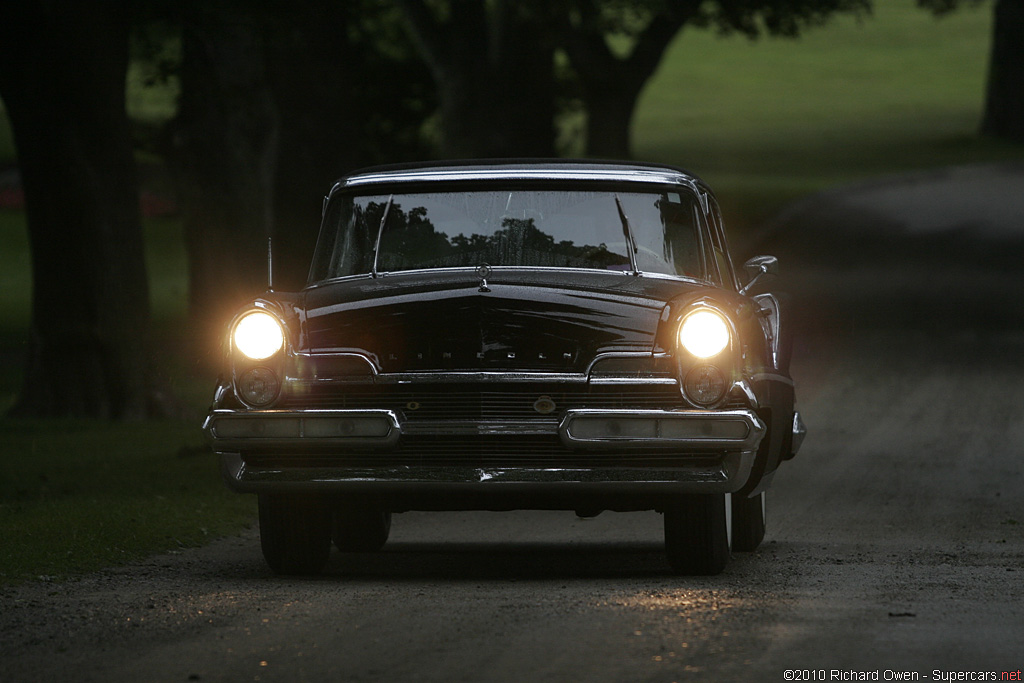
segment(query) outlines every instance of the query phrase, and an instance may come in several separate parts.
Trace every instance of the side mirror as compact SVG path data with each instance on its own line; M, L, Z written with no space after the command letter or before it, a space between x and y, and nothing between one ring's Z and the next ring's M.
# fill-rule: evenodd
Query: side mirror
M739 293L744 295L752 288L754 284L766 277L772 277L778 275L779 269L778 258L768 255L761 255L750 258L744 265L743 269L749 278L747 282L741 289Z

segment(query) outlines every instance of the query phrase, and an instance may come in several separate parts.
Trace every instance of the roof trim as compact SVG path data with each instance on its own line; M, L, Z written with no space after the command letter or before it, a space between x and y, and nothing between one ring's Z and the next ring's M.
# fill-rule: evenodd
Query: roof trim
M681 169L665 165L645 163L550 159L509 159L426 163L367 168L355 172L339 180L334 190L380 184L510 180L515 181L549 180L558 181L623 182L647 184L680 184L707 189L705 184L697 177Z

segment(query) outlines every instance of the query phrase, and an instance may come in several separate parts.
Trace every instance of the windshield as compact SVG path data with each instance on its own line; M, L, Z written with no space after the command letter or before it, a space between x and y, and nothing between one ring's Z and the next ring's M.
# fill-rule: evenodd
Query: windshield
M596 269L632 272L625 221L637 245L636 266L642 272L704 278L700 236L701 214L695 198L690 192L507 190L441 191L387 195L335 195L331 200L311 271L311 282L357 274L451 267L518 266ZM373 254L380 233L379 254Z

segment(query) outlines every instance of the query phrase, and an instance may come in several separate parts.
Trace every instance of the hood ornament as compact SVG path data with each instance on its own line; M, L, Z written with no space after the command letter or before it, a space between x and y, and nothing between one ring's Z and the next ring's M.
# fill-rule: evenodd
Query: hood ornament
M481 264L476 269L476 275L480 278L480 282L478 291L485 293L491 291L487 284L486 278L491 274L492 270L488 264Z

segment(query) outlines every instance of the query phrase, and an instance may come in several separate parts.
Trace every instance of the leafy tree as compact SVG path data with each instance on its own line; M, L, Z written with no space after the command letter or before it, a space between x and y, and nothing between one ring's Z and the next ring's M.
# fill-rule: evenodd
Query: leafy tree
M280 116L268 78L269 48L264 26L239 3L219 1L206 3L190 2L179 5L182 49L179 71L181 90L177 114L168 129L166 156L176 181L183 212L185 242L189 266L189 309L201 340L212 350L216 332L243 301L266 288L266 250L272 227L273 192L280 133Z
M586 150L589 155L613 158L628 158L630 124L641 90L660 64L666 48L685 26L714 27L725 33L740 33L753 40L763 34L796 37L805 28L822 24L835 12L865 13L870 9L870 0L719 0L715 2L700 0L563 0L565 27L559 43L564 48L581 83L584 105L588 118ZM613 49L613 42L626 46L624 50Z
M14 134L25 197L33 272L32 319L24 386L13 413L34 416L141 417L162 407L147 375L149 304L138 203L138 187L124 97L128 50L129 15L127 2L89 3L58 0L46 3L8 2L0 26L0 89Z
M449 0L440 4L423 0L394 0L403 13L410 37L433 77L440 106L440 151L443 156L456 158L553 156L555 151L554 117L555 113L554 47L550 28L551 20L544 3L536 1L492 0Z
M335 180L346 171L375 162L421 156L418 131L431 95L423 88L424 73L394 41L398 21L393 11L369 0L344 3L321 0L300 3L284 14L236 0L179 3L169 20L181 26L183 53L180 74L182 89L178 115L168 130L168 154L184 200L190 273L190 312L209 348L234 309L266 287L267 237L274 237L275 287L293 289L303 284L319 227L321 199Z
M835 12L865 12L871 0L563 0L493 0L394 0L404 13L410 36L434 78L440 102L441 154L458 157L503 156L548 156L554 153L554 118L567 90L578 90L589 122L585 148L588 156L629 157L629 127L639 94L658 66L668 45L684 26L713 26L725 32L738 32L753 38L764 33L793 37L806 27L822 23ZM560 80L555 57L557 50L565 51L577 81L576 85Z

